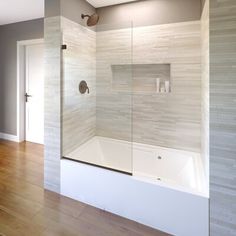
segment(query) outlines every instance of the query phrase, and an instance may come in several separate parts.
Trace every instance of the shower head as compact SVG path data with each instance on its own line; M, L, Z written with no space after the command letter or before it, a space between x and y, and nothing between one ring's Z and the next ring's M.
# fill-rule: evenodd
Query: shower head
M81 18L84 19L86 17L88 17L87 24L89 26L94 26L98 23L99 19L99 16L95 13L91 15L92 16L83 14L82 13Z

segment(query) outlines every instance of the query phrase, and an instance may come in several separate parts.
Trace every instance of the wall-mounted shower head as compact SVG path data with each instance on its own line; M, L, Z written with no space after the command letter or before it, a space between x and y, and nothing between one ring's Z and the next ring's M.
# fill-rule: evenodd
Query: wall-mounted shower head
M88 17L87 24L89 26L94 26L98 23L99 19L99 18L98 14L95 13L91 15L92 16L83 14L81 16L82 20L83 19L87 17Z

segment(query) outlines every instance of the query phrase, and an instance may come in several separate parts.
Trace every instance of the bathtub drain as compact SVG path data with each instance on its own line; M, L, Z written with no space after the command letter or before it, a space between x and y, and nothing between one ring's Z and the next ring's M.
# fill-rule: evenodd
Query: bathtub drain
M159 181L161 181L161 178L159 177L156 179Z

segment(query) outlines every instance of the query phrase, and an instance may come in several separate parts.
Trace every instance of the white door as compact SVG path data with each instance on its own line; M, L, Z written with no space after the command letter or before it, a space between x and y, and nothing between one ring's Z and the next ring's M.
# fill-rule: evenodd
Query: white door
M25 66L26 64L25 76L26 74L25 95L26 106L25 113L26 111L25 118L25 131L26 141L43 144L44 142L44 44L35 44L33 45L29 45L25 47L25 57L26 61Z

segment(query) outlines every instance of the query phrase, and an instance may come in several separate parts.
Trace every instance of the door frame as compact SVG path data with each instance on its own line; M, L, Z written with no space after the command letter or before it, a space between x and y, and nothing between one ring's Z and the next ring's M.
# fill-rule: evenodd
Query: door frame
M17 41L17 125L16 123L17 131L17 141L20 142L25 141L25 91L25 79L26 81L25 68L26 63L25 56L25 47L31 45L39 44L43 44L45 39L41 38L39 39L25 40L21 41Z

